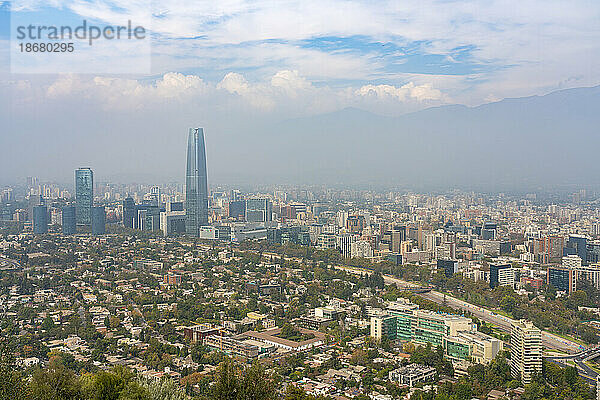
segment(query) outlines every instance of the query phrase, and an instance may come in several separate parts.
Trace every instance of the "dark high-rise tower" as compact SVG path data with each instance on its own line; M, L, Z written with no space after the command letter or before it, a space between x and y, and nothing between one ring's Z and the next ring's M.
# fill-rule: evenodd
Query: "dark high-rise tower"
M76 225L76 210L75 206L70 205L62 207L62 231L64 235L71 235L76 234L77 230Z
M91 222L91 231L93 235L101 235L105 234L105 207L103 206L92 207Z
M133 198L127 197L123 202L123 223L124 227L132 229L136 227L135 221L137 216L136 205Z
M80 168L75 171L75 183L76 205L76 220L78 225L91 225L91 216L93 204L93 171L89 168Z
M208 224L208 199L207 176L205 145L203 128L190 128L188 138L186 180L186 233L195 236L199 236L200 227Z
M33 232L36 234L44 234L48 232L48 212L43 198L40 194L40 202L38 206L33 207Z

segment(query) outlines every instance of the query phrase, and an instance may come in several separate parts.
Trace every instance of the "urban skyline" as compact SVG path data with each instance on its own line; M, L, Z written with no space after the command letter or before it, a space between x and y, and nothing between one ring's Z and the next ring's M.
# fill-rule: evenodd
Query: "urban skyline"
M600 2L588 0L485 0L307 0L247 1L0 0L0 400L600 400L600 175L597 160L600 147Z

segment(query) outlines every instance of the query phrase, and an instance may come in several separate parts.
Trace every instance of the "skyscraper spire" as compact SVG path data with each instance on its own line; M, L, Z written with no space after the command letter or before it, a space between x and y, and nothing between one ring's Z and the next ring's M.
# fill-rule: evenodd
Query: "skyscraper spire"
M186 181L186 232L188 235L199 236L200 227L208 224L208 199L207 176L205 145L203 128L190 128L188 138L187 158Z

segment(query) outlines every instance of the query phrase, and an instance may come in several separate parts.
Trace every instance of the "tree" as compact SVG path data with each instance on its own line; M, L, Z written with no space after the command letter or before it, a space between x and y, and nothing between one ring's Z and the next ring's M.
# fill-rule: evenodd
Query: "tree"
M55 325L53 319L48 315L44 320L41 325L41 329L46 331L47 332L51 332Z
M204 345L200 342L196 342L191 346L190 353L193 361L200 363L202 363L203 357L210 352L207 346Z
M32 399L32 394L28 386L26 381L21 374L14 369L13 366L5 365L0 365L0 400L4 400L23 399L23 400Z
M82 397L81 386L77 378L74 373L63 366L59 359L54 359L50 361L49 369L37 369L34 373L30 385L31 391L34 399L39 400L78 400Z
M576 368L572 366L567 366L564 370L563 374L565 383L569 385L573 385L577 382L578 372Z
M215 382L212 388L211 398L217 400L232 400L237 399L240 391L239 382L237 378L237 374L236 367L232 360L227 357L219 366L217 370L217 374Z
M239 400L273 400L277 398L277 393L274 386L272 377L266 374L264 369L256 362L249 367L245 369L243 376L241 380Z
M140 387L142 387L148 394L146 399L151 400L184 400L188 398L184 390L174 380L167 378L163 378L159 380L140 379L138 382Z
M124 388L120 393L119 400L147 400L151 398L150 394L146 388L141 385L136 381L130 381Z
M112 373L101 371L95 375L92 384L91 391L89 392L91 400L117 400L126 385L118 376Z
M284 396L284 400L307 400L308 396L304 390L292 384L289 384L286 389Z
M273 400L277 398L277 392L274 383L273 377L267 374L260 364L256 363L242 370L236 366L231 358L227 358L218 366L215 382L212 388L210 398L220 400Z

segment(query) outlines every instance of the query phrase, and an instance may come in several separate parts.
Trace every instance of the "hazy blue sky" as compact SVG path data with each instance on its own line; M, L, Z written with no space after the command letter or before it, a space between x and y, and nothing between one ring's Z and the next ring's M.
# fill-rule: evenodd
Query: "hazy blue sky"
M207 134L209 169L213 180L235 178L237 170L244 169L244 153L237 151L235 159L223 161L228 155L226 145L234 147L251 137L257 142L270 139L262 133L287 118L305 117L354 107L390 116L446 104L478 105L507 98L545 94L559 89L599 85L600 81L600 2L595 0L569 1L498 1L494 0L394 1L237 1L233 0L121 1L26 1L0 2L0 182L11 182L32 174L44 179L70 180L74 167L90 164L101 177L156 175L157 179L182 179L187 126L204 126ZM135 14L152 32L151 73L142 75L74 74L10 74L10 13L20 16L44 16L63 23L75 23L83 19L109 24L120 24Z

